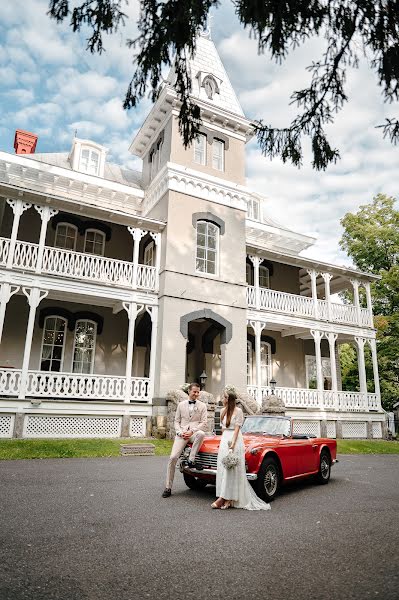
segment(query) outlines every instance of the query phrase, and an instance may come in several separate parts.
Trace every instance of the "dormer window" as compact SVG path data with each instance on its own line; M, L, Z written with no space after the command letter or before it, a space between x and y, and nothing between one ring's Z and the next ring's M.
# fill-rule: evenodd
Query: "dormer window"
M86 148L82 148L81 151L79 170L86 173L93 175L98 175L99 169L99 153L98 151Z

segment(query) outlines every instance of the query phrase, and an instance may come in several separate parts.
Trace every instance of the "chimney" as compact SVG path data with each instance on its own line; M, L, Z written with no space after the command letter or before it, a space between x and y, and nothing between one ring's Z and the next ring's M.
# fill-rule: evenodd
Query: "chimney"
M35 152L38 136L35 134L22 130L16 130L15 135L14 143L14 147L16 154L32 154Z

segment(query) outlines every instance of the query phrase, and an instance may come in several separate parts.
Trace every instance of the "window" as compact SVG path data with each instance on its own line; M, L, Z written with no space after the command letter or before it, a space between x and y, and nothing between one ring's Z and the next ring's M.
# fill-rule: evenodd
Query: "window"
M246 281L247 285L253 285L253 270L250 264L247 261L246 266Z
M163 141L162 139L158 142L157 149L157 169L159 170L161 166L162 158L162 151L163 145Z
M54 316L47 316L44 323L41 354L40 370L59 372L62 370L64 351L66 328L66 320L60 317Z
M212 146L212 167L217 170L222 171L224 170L224 142L214 138Z
M153 266L154 264L154 242L152 241L145 247L144 254L144 264L148 266Z
M93 371L96 339L97 325L93 321L87 320L78 320L76 325L73 354L73 360L72 371L75 373L92 373Z
M306 355L305 359L306 361L306 385L308 389L317 389L317 376L316 361L316 357L312 355ZM323 386L325 390L331 389L332 378L331 377L331 363L329 357L321 357L322 367L322 373L324 385Z
M217 262L218 246L219 228L211 222L203 221L197 221L197 241L196 264L196 271L202 273L217 274Z
M269 269L266 267L261 265L259 268L259 286L263 288L269 288Z
M252 198L247 202L247 214L249 219L260 221L260 203L258 199Z
M84 252L90 254L102 256L104 255L105 239L105 235L103 232L93 229L87 229L85 235Z
M272 377L271 349L270 343L261 341L261 386L268 386L270 381Z
M206 164L206 136L200 133L194 141L194 161L199 164L204 165Z
M56 230L55 241L55 246L59 248L73 250L76 248L77 230L76 226L66 223L58 223Z
M86 148L81 150L80 163L80 171L90 174L94 175L98 175L99 169L99 154L97 151Z
M253 351L251 342L248 339L247 344L247 385L252 385L253 377Z

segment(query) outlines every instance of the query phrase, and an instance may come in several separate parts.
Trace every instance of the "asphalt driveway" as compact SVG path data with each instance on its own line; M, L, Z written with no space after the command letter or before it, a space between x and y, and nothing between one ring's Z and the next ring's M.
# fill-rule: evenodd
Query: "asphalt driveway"
M125 600L150 598L156 600L250 599L285 600L399 598L399 532L398 528L399 490L399 456L341 456L328 486L319 486L309 482L290 486L275 500L269 512L221 511L210 510L215 488L199 492L188 490L177 473L173 496L167 499L161 499L167 457L129 457L106 459L60 459L0 462L0 600Z

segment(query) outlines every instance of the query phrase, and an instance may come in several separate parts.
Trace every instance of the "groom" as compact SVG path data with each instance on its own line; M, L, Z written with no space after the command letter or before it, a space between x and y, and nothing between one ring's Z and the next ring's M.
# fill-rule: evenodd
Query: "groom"
M196 455L201 445L205 435L204 431L207 429L207 409L206 404L198 400L200 392L200 386L196 383L191 383L188 392L188 400L181 401L177 407L174 424L175 426L176 434L168 464L166 482L166 487L162 495L163 499L171 496L171 490L177 461L188 442L192 442L192 447L190 453L188 463L188 467L194 467Z

